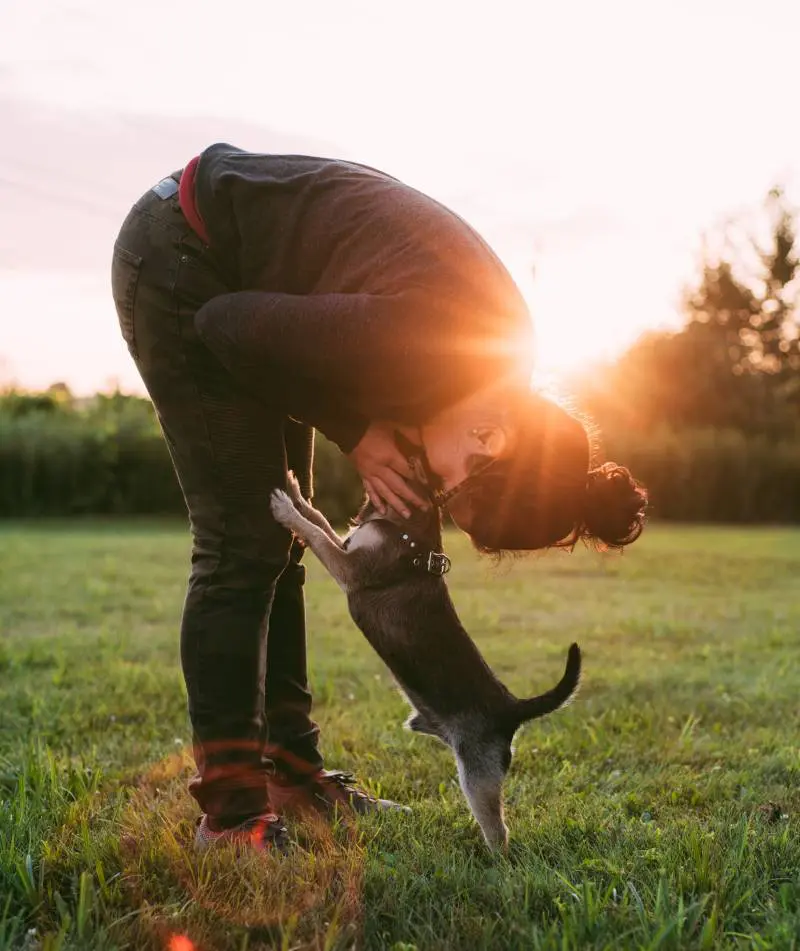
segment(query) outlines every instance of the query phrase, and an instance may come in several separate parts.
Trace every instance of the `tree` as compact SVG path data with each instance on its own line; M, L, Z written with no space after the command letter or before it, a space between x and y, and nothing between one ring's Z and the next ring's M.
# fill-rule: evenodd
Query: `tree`
M800 262L794 213L780 188L770 191L761 213L767 238L761 243L751 237L737 247L728 233L715 254L707 241L698 280L683 292L682 306L687 321L680 332L648 334L636 342L608 372L602 386L587 393L584 386L584 402L603 427L618 425L643 430L664 424L674 429L713 427L776 436L797 431L800 396Z
M800 405L800 245L795 224L796 214L788 205L782 190L777 188L770 191L767 206L773 220L771 247L760 254L764 277L761 305L754 329L755 337L751 341L757 365L765 372L776 378L776 385L781 396L795 406Z
M688 318L686 332L698 334L700 324L706 327L707 359L737 376L759 375L761 385L758 389L766 405L753 409L770 412L786 407L787 401L799 395L797 376L800 371L800 257L797 250L796 213L789 205L782 189L777 187L769 192L762 212L769 234L765 247L753 237L737 256L730 242L724 254L714 258L706 255L699 283L684 294L684 308Z

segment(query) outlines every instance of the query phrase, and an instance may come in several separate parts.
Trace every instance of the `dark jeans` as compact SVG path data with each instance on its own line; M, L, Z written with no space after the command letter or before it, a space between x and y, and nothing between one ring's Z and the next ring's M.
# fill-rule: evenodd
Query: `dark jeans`
M188 227L175 195L164 199L151 190L136 204L123 224L113 252L112 287L122 333L154 404L187 505L193 539L192 564L181 628L181 656L194 738L197 773L189 788L205 813L224 822L268 809L266 777L273 767L268 752L275 747L285 749L287 762L301 761L313 770L321 766L307 682L302 550L273 519L269 507L270 489L285 486L287 467L295 470L305 495L310 497L314 430L285 417L278 408L264 404L243 390L196 336L193 315L210 298L234 289L221 273L213 254Z

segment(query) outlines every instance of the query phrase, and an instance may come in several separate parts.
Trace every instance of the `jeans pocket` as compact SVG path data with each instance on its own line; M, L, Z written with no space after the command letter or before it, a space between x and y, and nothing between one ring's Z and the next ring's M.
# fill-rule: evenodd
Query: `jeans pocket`
M134 308L137 288L142 261L142 257L131 252L116 244L112 260L112 293L118 316L121 332L132 358L137 358L134 322Z

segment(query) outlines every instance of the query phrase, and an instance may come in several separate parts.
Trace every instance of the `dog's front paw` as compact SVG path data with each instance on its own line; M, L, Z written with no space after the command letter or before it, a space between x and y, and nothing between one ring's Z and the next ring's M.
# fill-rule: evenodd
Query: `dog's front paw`
M276 489L272 491L270 498L270 507L273 515L277 522L288 529L293 530L296 523L298 513L290 496L283 489Z
M299 508L305 503L300 487L299 483L293 471L289 470L287 477L287 481L288 493L295 506Z

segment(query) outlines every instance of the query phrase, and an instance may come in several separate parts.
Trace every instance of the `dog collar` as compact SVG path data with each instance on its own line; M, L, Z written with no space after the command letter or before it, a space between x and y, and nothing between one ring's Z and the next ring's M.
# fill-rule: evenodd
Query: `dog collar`
M431 493L431 497L435 505L441 509L445 506L457 496L469 485L485 474L485 472L497 461L493 459L466 477L460 482L446 491L439 491L435 490Z
M422 470L428 489L429 499L437 508L441 510L467 487L485 473L497 460L493 459L467 476L459 483L445 491L440 488L441 479L431 468L423 445L414 444L403 434L398 431L395 435L395 440L400 450L406 457L412 467L418 462Z
M438 552L420 547L418 543L412 539L407 532L400 532L400 540L410 549L411 557L411 565L435 577L441 577L450 571L451 562L448 556L442 552Z

